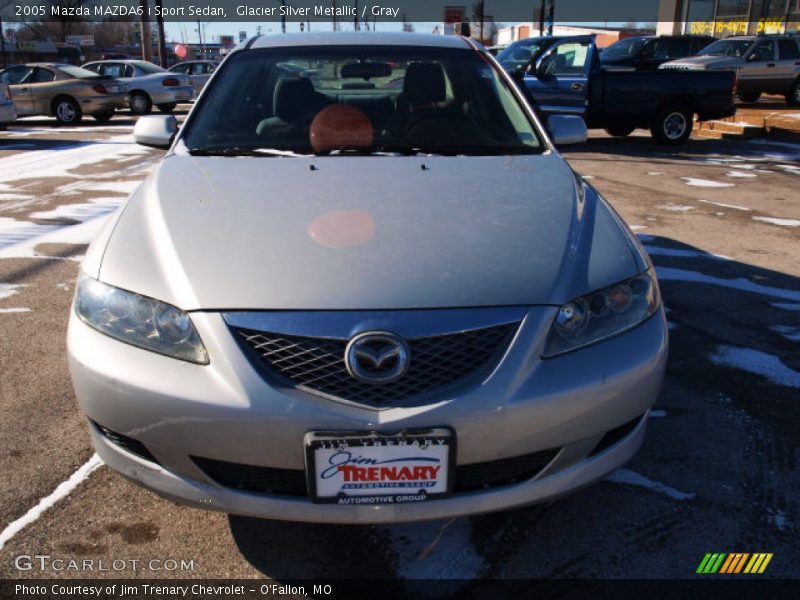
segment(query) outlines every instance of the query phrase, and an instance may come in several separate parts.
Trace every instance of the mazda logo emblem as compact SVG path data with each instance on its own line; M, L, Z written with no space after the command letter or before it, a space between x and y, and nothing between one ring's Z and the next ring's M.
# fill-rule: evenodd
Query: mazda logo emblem
M398 379L404 375L408 368L410 360L410 351L404 340L390 332L365 332L352 338L345 349L345 363L348 373L354 378L365 383L380 384L389 383Z

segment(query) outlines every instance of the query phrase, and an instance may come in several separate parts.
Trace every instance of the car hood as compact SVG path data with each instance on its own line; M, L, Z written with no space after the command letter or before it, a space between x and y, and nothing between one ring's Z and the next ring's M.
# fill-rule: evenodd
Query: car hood
M167 156L128 202L104 248L91 248L84 270L110 284L174 304L186 310L283 309L383 309L558 304L641 271L645 263L631 234L593 189L578 181L561 156L549 151L541 155L494 157L198 157L178 155Z
M743 62L741 58L715 55L704 55L700 56L690 57L668 62L663 64L661 68L670 68L677 65L686 66L696 69L716 69L735 68L740 66Z

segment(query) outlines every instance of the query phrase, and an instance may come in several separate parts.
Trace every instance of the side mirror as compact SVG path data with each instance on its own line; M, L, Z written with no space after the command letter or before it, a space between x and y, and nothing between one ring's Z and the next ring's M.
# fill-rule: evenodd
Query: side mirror
M153 115L140 117L136 123L134 130L134 139L136 143L147 146L165 149L169 148L178 128L175 116L171 115Z
M555 145L559 146L583 143L587 141L588 137L588 131L585 123L582 117L571 115L551 115L547 120L547 125L549 133Z

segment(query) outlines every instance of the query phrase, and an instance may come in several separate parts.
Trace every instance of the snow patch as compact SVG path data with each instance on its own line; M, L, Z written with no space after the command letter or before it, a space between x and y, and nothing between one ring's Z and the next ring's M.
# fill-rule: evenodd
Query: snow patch
M729 177L740 178L756 178L757 174L738 171L728 171L725 175Z
M753 219L759 221L781 226L794 227L800 227L800 220L769 217L754 216Z
M682 205L671 203L669 203L665 205L657 205L656 209L657 208L664 210L670 211L681 212L686 212L692 210L697 207L686 205Z
M0 313L20 313L31 312L31 308L21 307L12 307L10 308L0 308Z
M688 177L680 177L685 181L687 185L696 187L713 188L723 188L734 187L735 184L729 183L718 182L710 180Z
M800 291L767 286L755 283L745 278L729 279L716 277L697 272L667 267L656 267L659 280L668 280L710 284L768 296L800 302Z
M646 488L679 501L691 500L695 497L695 493L687 493L648 478L631 470L623 468L612 473L605 479L611 482L636 486Z
M700 202L710 204L721 207L726 208L743 211L751 211L751 209L747 207L736 205L728 204L706 200L697 200Z
M778 385L789 387L800 388L800 373L788 368L778 357L750 348L744 348L722 345L717 348L714 354L710 355L710 360L717 365L735 368L759 375Z

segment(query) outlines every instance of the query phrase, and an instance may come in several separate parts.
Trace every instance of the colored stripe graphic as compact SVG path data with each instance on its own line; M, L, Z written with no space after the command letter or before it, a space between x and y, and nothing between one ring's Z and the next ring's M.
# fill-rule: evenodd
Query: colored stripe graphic
M773 553L706 553L696 571L699 574L762 574L773 557Z
M698 568L696 572L703 574L716 574L726 556L726 553L707 553Z

